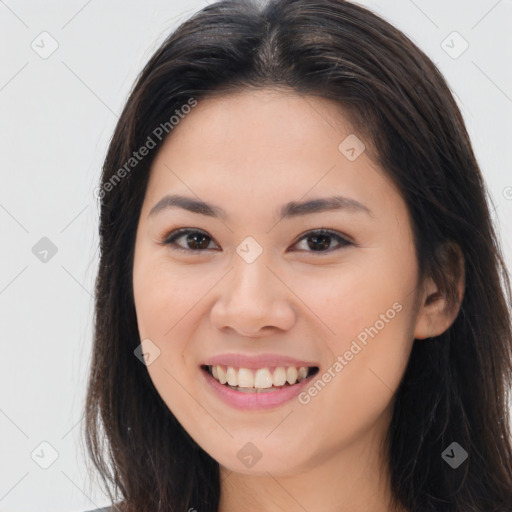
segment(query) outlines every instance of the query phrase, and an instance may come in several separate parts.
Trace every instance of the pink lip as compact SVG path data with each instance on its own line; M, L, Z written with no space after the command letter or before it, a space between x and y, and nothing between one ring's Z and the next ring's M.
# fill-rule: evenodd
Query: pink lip
M211 376L207 371L201 369L200 372L210 389L221 399L230 406L240 409L249 410L257 410L273 408L283 404L295 398L305 387L309 385L310 381L313 375L292 386L287 386L275 391L265 392L245 393L234 390L222 384Z
M256 356L249 356L241 354L220 354L206 360L202 365L212 366L217 365L253 369L268 367L272 367L273 368L279 366L287 367L291 366L300 367L302 366L307 367L319 366L319 364L314 362L299 360L287 356L275 354L263 354Z

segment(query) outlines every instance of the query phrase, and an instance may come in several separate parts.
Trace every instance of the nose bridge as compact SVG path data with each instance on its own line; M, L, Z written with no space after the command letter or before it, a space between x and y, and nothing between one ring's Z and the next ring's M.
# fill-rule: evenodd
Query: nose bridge
M251 262L236 254L233 260L233 268L217 299L212 311L212 319L218 328L231 327L246 334L254 334L261 328L272 326L287 329L293 323L294 313L288 298L287 289L269 268L271 263L264 252Z
M277 278L268 270L269 262L265 253L263 253L253 261L246 261L243 256L235 256L233 263L234 267L231 278L227 299L236 303L241 308L246 306L263 310L269 306L269 302L275 300L274 293L279 293L274 286L277 283L271 282Z

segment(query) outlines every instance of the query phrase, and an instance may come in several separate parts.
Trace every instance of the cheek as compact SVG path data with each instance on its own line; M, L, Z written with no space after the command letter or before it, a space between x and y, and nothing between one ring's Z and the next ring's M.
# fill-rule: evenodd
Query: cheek
M405 370L412 346L408 317L413 313L412 305L393 302L394 294L378 296L372 295L371 300L361 296L360 306L365 305L368 309L359 308L357 316L350 316L354 306L337 308L338 317L333 316L331 321L338 336L330 336L329 348L334 357L326 361L323 371L317 374L309 386L299 397L298 410L302 426L299 432L291 424L281 434L296 438L298 446L309 444L312 451L319 457L326 457L356 441L362 435L375 429L385 429L389 423L394 395ZM320 430L323 436L317 436Z
M195 363L187 356L194 353L189 330L192 326L192 322L197 322L198 301L205 291L198 293L198 287L193 285L193 278L171 266L168 262L148 261L144 262L140 258L134 266L133 282L136 313L140 339L149 339L158 347L159 355L147 366L147 370L158 394L181 423L186 425L191 416L200 425L204 411L195 409L191 405L190 390L192 386L190 369L195 370Z
M182 397L181 385L190 390L190 383L198 376L193 372L198 371L197 351L200 337L194 335L206 317L204 297L218 279L213 274L206 276L195 268L170 264L167 258L160 256L144 260L135 260L133 278L135 306L140 339L149 339L158 347L159 355L147 368L151 378L159 392L166 395L161 397L167 402L169 397L173 397L173 409L182 398L186 401L191 399L186 394Z
M134 295L137 318L141 336L152 337L161 341L172 338L173 333L184 319L194 312L194 307L208 288L208 279L184 267L176 268L163 258L144 261L140 258L140 263L136 260L133 279Z
M349 348L350 341L358 337L363 342L372 335L367 330L375 325L382 343L400 344L392 341L400 333L409 332L414 312L413 308L417 283L417 268L414 252L403 252L399 254L390 247L368 248L349 256L343 264L330 269L326 268L298 271L283 277L308 307L304 311L309 317L309 321L313 321L313 316L308 313L307 309L315 314L317 319L326 329L321 331L326 335L325 340L335 353L341 353Z
M400 257L391 248L381 249L367 249L365 255L354 264L347 264L345 269L338 269L322 282L317 279L303 280L302 296L308 297L308 304L330 331L325 337L325 344L329 349L325 356L323 374L319 374L303 397L302 403L310 410L308 416L329 425L333 424L333 435L336 431L336 424L343 423L346 432L355 432L365 424L370 425L388 407L404 373L412 347L415 306L417 270L414 252L402 251Z
M394 393L396 392L406 367L412 346L408 318L412 311L410 305L395 304L395 309L377 308L373 312L384 313L384 321L372 314L367 314L368 321L360 323L348 318L344 323L341 317L339 326L345 325L348 331L331 344L331 349L337 358L329 363L323 373L319 373L299 399L304 408L305 416L317 425L322 425L326 429L324 437L332 439L332 445L343 445L352 441L363 432L368 431L390 410Z

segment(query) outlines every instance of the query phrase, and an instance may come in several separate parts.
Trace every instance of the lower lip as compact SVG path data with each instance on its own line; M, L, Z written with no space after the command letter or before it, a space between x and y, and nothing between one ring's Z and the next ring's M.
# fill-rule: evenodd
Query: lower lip
M207 371L200 369L201 374L213 391L225 402L229 405L238 409L253 410L269 409L283 404L295 398L301 391L308 384L313 375L291 386L287 386L274 391L254 392L240 392L232 389L222 384L210 375Z

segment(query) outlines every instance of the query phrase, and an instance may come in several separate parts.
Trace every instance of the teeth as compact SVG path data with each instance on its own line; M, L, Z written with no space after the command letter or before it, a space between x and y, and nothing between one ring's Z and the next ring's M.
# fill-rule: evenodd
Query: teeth
M269 388L273 386L273 382L272 377L268 368L261 368L256 371L254 382L254 388Z
M224 370L221 366L217 366L218 378L221 384L226 384L227 380L225 371Z
M238 386L241 387L246 388L250 388L255 387L255 378L252 371L248 369L244 368L240 368L238 372Z
M278 367L274 370L273 377L273 381L275 386L283 386L286 382L286 371L284 367ZM307 374L307 369L306 372Z
M237 374L236 370L232 367L228 367L226 372L227 382L230 386L237 386L238 384Z
M304 367L300 367L298 371L297 380L300 381L307 377L308 370Z
M291 385L301 381L307 377L308 371L308 367L276 367L272 374L268 367L256 369L253 374L253 370L246 368L237 368L230 366L222 366L219 365L210 367L210 371L213 377L222 384L227 384L232 387L249 388L266 389L274 387L281 387L287 384Z
M289 367L286 372L287 378L287 382L291 385L295 384L295 383L297 379L298 373L297 369L294 367Z

